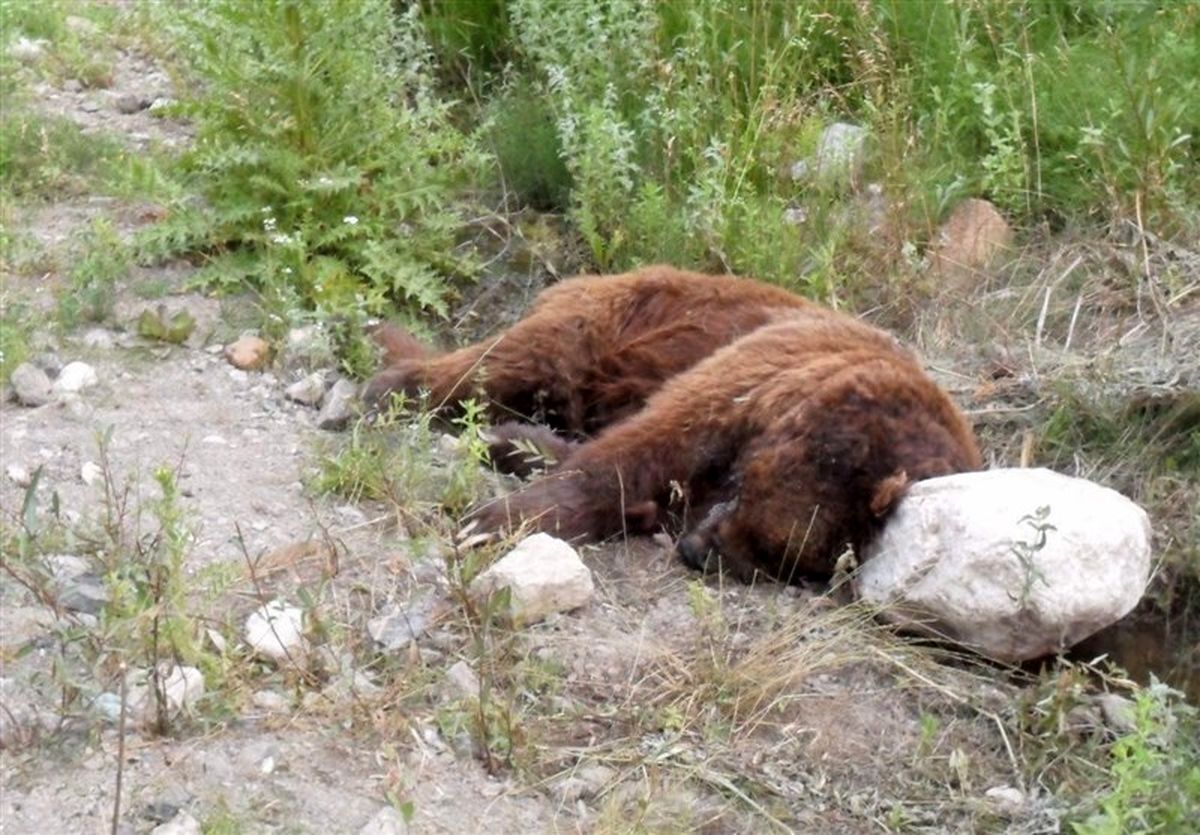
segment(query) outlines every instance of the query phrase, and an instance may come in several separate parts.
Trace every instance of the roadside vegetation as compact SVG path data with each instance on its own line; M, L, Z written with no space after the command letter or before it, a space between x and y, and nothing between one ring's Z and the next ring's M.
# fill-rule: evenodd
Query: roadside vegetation
M499 549L461 554L453 544L462 510L493 488L477 413L469 412L456 447L419 411L358 427L319 452L309 491L368 506L436 556L455 611L441 614L447 645L469 661L477 692L431 709L440 678L414 648L403 658L370 647L350 596L330 594L337 545L316 545L301 600L316 661L273 668L236 651L235 595L267 601L278 578L250 557L234 572L185 573L190 524L175 462L155 471L155 497L132 499L100 449L104 506L98 516L72 520L38 500L36 473L18 515L2 519L3 576L53 614L52 666L43 683L57 698L59 726L71 726L99 696L127 703L140 686L158 734L179 730L167 687L184 665L203 671L209 691L186 721L217 728L266 683L284 683L292 704L382 735L409 733L425 710L454 749L539 786L596 766L612 776L597 794L597 831L650 831L669 831L701 789L737 810L731 818L696 805L686 823L787 825L789 801L822 801L846 774L781 771L754 750L812 717L811 705L788 694L803 680L842 674L913 694L920 715L910 772L827 801L887 831L916 831L939 808L965 830L999 831L1004 814L975 804L971 791L1000 781L1048 798L1030 822L1088 834L1184 831L1200 812L1200 726L1195 712L1200 628L1200 33L1200 3L1089 0L819 1L498 0L326 0L198 0L185 4L0 0L0 377L43 349L38 334L108 321L129 272L169 263L187 266L186 290L246 301L238 315L277 347L294 327L315 323L332 334L341 372L362 379L378 361L365 333L371 319L389 318L448 341L513 315L495 296L583 270L618 271L653 262L755 276L882 322L960 372L951 388L969 406L994 464L1047 466L1112 485L1148 507L1156 527L1157 574L1139 616L1163 627L1162 676L1135 683L1110 659L1067 659L1038 672L999 669L899 639L855 609L788 603L761 613L725 588L695 580L687 590L690 628L652 648L611 689L570 675L560 658L537 655L496 615L505 601L472 601L466 587ZM132 149L121 138L39 105L40 85L106 89L124 48L155 57L169 73L178 98L152 106L154 117L189 125L189 142ZM932 268L941 225L966 197L990 200L1016 233L1006 257L964 283ZM60 248L47 245L21 214L96 197L133 207L134 224L91 215ZM67 545L105 591L90 621L64 610L58 557ZM837 122L862 128L863 146L830 171L820 163L825 130ZM335 706L339 657L350 657L383 685ZM1095 690L1130 692L1129 711L1116 725L1096 720ZM410 816L403 778L391 773L387 800ZM588 719L560 707L569 692L591 705ZM222 810L205 831L241 831ZM1001 704L980 696L994 680ZM618 775L638 788L610 792ZM631 625L646 612L621 610Z

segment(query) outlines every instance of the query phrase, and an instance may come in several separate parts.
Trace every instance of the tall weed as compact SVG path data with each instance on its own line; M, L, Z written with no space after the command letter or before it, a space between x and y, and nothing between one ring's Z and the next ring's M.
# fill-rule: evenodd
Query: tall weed
M484 159L449 121L448 105L433 94L430 48L415 6L396 15L385 0L334 0L330 2L205 0L167 16L196 85L185 110L197 121L197 141L183 162L204 203L176 205L171 217L141 239L142 252L150 257L197 250L209 256L203 278L214 287L283 286L303 305L331 314L383 313L395 305L443 312L448 276L465 272L469 266L453 255L454 234L460 221L453 204L458 190L480 169Z

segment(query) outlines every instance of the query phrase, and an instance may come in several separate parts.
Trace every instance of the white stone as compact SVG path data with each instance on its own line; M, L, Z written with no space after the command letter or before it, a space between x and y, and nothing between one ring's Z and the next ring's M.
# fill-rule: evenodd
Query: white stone
M52 388L55 393L76 393L96 385L98 381L98 376L94 368L89 364L74 360L63 368L54 382Z
M290 704L287 698L278 692L264 689L257 691L252 695L251 700L252 704L256 707L267 712L274 713L283 713L289 710Z
M299 663L307 652L307 642L304 636L304 618L302 610L277 599L265 604L248 617L245 626L245 637L248 644L255 652L278 663L290 660Z
M359 831L359 835L406 835L408 828L403 817L393 806L383 806Z
M458 696L467 698L478 697L480 692L480 680L474 671L466 661L460 660L450 667L446 673L446 678Z
M1151 527L1145 511L1121 494L1089 481L1039 469L1001 469L933 479L914 484L876 541L868 548L855 586L863 599L884 608L883 616L907 627L950 638L998 660L1019 661L1059 652L1124 616L1138 603L1148 582L1151 562ZM1039 547L1037 525L1045 526L1045 542ZM1046 516L1039 522L1035 518L1042 508Z
M151 831L151 835L201 835L203 830L198 820L185 811L179 811L171 820L156 827Z
M990 806L997 812L1010 817L1014 817L1023 811L1026 805L1026 798L1024 793L1018 789L1007 785L991 787L985 793L985 797Z
M352 381L347 379L339 379L326 392L316 421L319 428L329 430L339 430L345 427L354 414L354 404L357 399L358 386Z
M28 488L32 483L32 475L26 466L14 463L7 466L5 472L8 479L16 486L23 489Z
M101 466L92 461L86 461L81 467L80 478L86 485L91 486L95 484L103 478L103 470Z
M324 372L314 372L287 387L284 395L290 400L308 406L316 406L323 399L326 389Z
M10 383L15 393L17 399L22 405L33 407L44 405L52 400L52 384L45 371L29 362L23 362L14 369L10 376Z
M168 669L164 666L160 668L161 686L165 701L168 717L173 717L181 713L190 713L196 702L205 693L205 683L203 675L197 668L188 666L173 666ZM147 723L153 722L157 716L157 702L149 672L144 670L130 672L126 701L130 715L136 722Z
M511 620L516 625L534 623L552 613L570 611L586 604L594 594L593 576L574 548L562 540L542 532L526 537L510 552L477 577L471 584L471 595L481 599L505 587L510 588Z

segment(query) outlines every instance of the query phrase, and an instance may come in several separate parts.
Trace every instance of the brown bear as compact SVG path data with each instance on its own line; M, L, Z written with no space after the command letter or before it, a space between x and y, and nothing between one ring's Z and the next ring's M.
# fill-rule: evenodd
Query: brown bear
M828 575L845 545L860 547L875 533L909 482L982 467L972 430L947 396L926 376L915 358L884 331L774 287L735 277L704 276L655 267L619 276L576 278L542 293L529 316L495 339L441 356L421 358L401 334L384 335L393 364L370 383L367 397L378 399L389 391L429 390L434 405L447 405L478 390L491 398L493 416L535 417L586 440L559 439L542 429L500 428L505 440L530 438L562 458L549 473L474 513L480 529L491 531L526 525L572 539L595 539L675 525L683 534L677 548L687 563L700 568L722 567L744 580L759 572L784 580Z

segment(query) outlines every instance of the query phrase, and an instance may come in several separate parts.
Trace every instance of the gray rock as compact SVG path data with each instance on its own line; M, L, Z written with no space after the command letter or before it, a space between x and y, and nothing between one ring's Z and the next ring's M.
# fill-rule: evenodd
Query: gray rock
M151 835L202 835L202 828L198 820L186 811L182 811L168 822L157 826L151 831Z
M98 715L109 722L115 723L119 722L121 711L121 700L118 694L111 692L102 692L91 702L91 709Z
M1139 602L1150 576L1152 531L1145 511L1119 493L1083 479L1073 478L1042 469L1001 469L926 480L912 486L867 552L855 586L864 600L883 608L882 616L908 628L948 637L998 660L1015 662L1060 652L1125 615Z
M290 329L284 343L282 362L286 368L311 368L335 364L335 355L333 345L327 330L319 324L311 324Z
M196 799L181 783L172 783L164 788L156 797L145 805L142 810L143 817L157 824L165 823L174 819L190 804Z
M568 543L544 533L537 533L525 538L512 550L476 578L469 589L473 597L481 599L503 588L510 589L510 619L515 626L540 621L552 613L569 611L585 605L595 593L591 572Z
M425 633L435 602L432 595L425 595L401 607L395 607L387 613L372 619L368 623L368 631L372 638L386 651L395 651L405 647Z
M344 428L354 416L355 411L354 407L357 400L358 386L353 382L344 378L338 380L326 393L317 420L317 424L320 429L329 430L339 430Z
M13 371L10 378L10 383L16 395L18 402L25 406L34 407L47 404L53 399L52 390L52 384L48 375L41 369L29 362L24 362L17 366Z
M80 80L72 78L67 80L63 83L63 91L70 93L81 93L84 89L84 85Z
M988 805L998 813L1007 817L1015 817L1025 812L1026 802L1026 796L1020 789L1005 785L989 788L985 793L985 799Z
M596 796L617 777L618 772L612 768L598 764L590 764L578 769L558 783L558 791L563 801L572 803L578 800L590 800Z
M90 113L98 112L101 108L99 103L93 99L87 99L79 104L80 109L85 112Z
M115 344L115 337L112 331L104 328L91 328L84 333L80 339L81 344L88 348L94 349L107 350L113 348Z
M478 676L466 661L460 660L450 667L446 672L446 678L456 696L470 698L478 697L481 685Z
M117 111L126 115L134 114L150 107L152 103L152 99L137 94L129 93L118 96L113 103Z
M253 706L270 713L286 713L290 708L290 702L286 697L275 691L263 689L255 692L251 699Z
M168 717L174 717L182 713L190 713L199 699L205 693L205 681L203 675L197 668L188 666L170 666L163 664L159 668L161 678L160 685L163 692ZM139 724L151 724L157 717L157 698L149 670L131 670L127 677L126 703L129 717Z
M29 361L44 371L49 377L53 378L59 375L63 368L63 363L58 354L52 351L41 351Z
M408 828L403 817L393 806L382 806L359 831L359 835L406 835Z
M94 615L99 615L109 601L110 595L101 578L93 574L88 573L76 577L64 583L58 595L59 604L70 611Z
M316 407L324 397L326 389L325 376L323 372L314 372L287 387L284 394L288 399L303 405Z
M1099 705L1105 724L1118 734L1122 735L1132 733L1136 728L1136 717L1135 704L1129 699L1113 693L1101 693L1095 697L1095 701Z
M94 368L89 364L79 361L74 361L64 366L52 386L53 391L60 394L71 393L77 393L98 384L98 376Z

